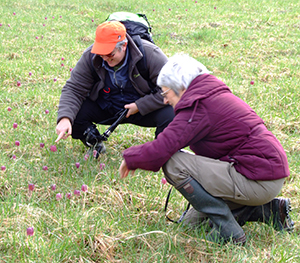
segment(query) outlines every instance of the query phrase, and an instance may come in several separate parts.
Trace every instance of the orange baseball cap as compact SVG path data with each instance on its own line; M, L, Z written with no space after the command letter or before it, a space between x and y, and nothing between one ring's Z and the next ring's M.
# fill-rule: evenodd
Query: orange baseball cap
M106 55L111 53L114 49L117 43L125 39L126 35L126 29L124 25L118 21L108 21L99 25L96 30L96 35L94 44L92 48L91 53L102 55Z

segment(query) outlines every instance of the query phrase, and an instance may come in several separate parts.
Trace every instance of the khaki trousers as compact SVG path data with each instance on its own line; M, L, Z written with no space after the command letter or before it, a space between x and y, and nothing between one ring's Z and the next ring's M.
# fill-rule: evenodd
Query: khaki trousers
M242 205L255 206L262 205L269 202L275 198L280 192L284 182L284 178L270 181L259 181L251 180L236 171L233 164L184 152L177 152L167 161L163 168L167 181L178 189L188 181L191 177L197 181L208 192L213 196L223 198L228 204L231 209L235 209Z

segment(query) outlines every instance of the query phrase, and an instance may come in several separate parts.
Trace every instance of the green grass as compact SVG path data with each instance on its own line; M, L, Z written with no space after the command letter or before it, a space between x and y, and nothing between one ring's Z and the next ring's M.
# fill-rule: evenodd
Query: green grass
M22 0L16 1L0 0L0 118L0 139L1 143L0 166L6 166L6 171L0 171L0 262L205 262L300 262L299 218L300 130L299 88L300 70L300 22L299 17L300 4L298 0L280 1L231 1L227 0L211 1L204 0L150 1L119 1ZM135 175L120 181L118 173L122 150L153 139L154 130L127 125L119 125L106 144L108 152L98 160L83 160L86 150L80 142L69 139L59 142L57 152L51 152L50 147L55 141L56 112L62 87L83 51L93 43L96 27L113 11L125 11L145 13L152 24L154 41L169 56L178 53L188 53L203 63L230 87L235 94L247 102L265 121L267 126L281 142L288 156L291 174L279 195L291 198L293 208L292 217L295 222L295 231L291 234L277 232L264 224L250 223L243 227L247 236L247 246L237 247L229 244L222 247L204 242L201 229L195 230L167 222L163 213L165 199L169 187L161 184L162 172L136 171ZM175 218L185 209L186 202L174 191L170 204L171 216ZM88 191L75 198L73 191L83 184L88 185ZM34 227L34 236L26 236L26 228ZM28 183L36 184L33 193L28 190ZM56 193L63 193L63 200L56 201ZM52 184L57 184L56 192L49 189ZM73 194L70 200L64 197L69 191ZM100 132L104 132L107 127L99 126ZM105 163L105 168L100 171L100 163ZM15 140L20 141L20 146L15 146ZM76 162L80 162L80 168L75 167ZM39 147L41 142L45 144L44 148ZM19 126L13 130L13 123ZM47 172L41 168L46 165Z

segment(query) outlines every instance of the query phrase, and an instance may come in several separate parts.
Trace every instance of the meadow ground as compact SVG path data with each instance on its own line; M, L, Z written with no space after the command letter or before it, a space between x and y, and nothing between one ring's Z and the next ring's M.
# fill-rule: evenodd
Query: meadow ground
M237 1L179 0L125 1L97 0L93 1L49 0L22 0L16 1L0 0L0 119L1 165L0 178L0 262L206 262L300 262L299 216L300 146L299 124L300 34L300 4L298 0L280 1L267 0ZM55 145L56 114L61 90L70 73L84 50L93 43L96 27L114 11L126 11L146 14L152 26L153 38L168 56L178 53L187 53L200 61L229 86L235 94L248 103L264 120L268 128L277 136L287 153L291 173L279 195L290 198L293 208L291 215L296 227L292 234L276 232L273 228L264 224L250 223L243 227L247 235L247 244L243 247L237 247L230 244L223 246L204 242L201 230L188 229L180 225L169 223L164 216L164 203L169 187L161 183L162 171L156 173L137 170L134 176L119 180L118 168L122 159L121 154L124 149L153 139L154 130L127 125L120 125L106 143L107 153L97 160L85 159L86 149L80 142L68 139ZM178 217L185 208L186 202L174 191L169 207L171 217ZM27 229L33 227L33 235L27 235ZM100 132L104 132L107 127L99 126ZM82 184L87 186L87 191L81 191Z

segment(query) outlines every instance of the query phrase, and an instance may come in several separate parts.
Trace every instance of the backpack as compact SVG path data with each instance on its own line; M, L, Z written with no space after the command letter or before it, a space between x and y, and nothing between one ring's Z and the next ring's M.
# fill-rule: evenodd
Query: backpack
M121 22L125 27L127 32L131 37L136 45L143 55L143 58L137 62L137 67L139 72L144 79L147 80L149 86L151 90L151 93L156 93L156 88L155 90L156 84L152 83L149 77L149 72L147 66L147 62L145 52L142 43L141 39L144 39L154 44L152 37L151 31L152 29L148 20L145 14L139 14L141 13L136 14L128 12L115 12L110 14L106 20L107 21L113 21L113 20Z
M154 44L155 44L152 38L152 34L151 33L152 29L148 20L145 14L136 13L138 14L136 14L128 12L117 12L110 14L106 20L107 21L113 21L113 20L121 22L125 27L127 31L127 32L134 40L139 39L141 38L149 41Z

